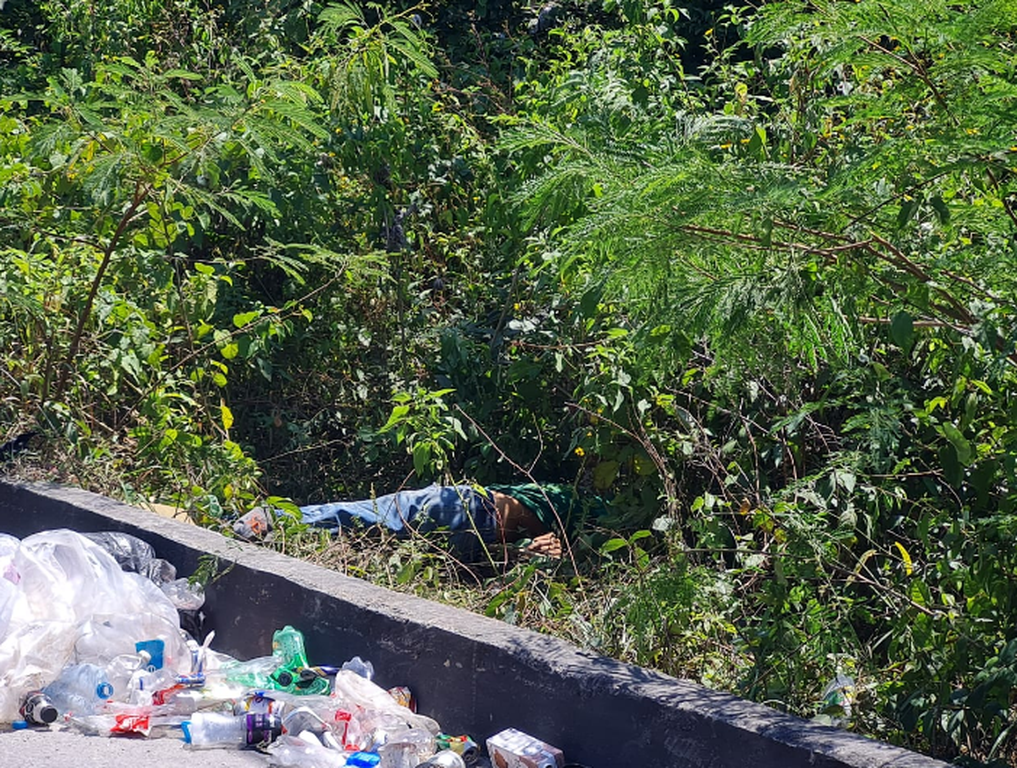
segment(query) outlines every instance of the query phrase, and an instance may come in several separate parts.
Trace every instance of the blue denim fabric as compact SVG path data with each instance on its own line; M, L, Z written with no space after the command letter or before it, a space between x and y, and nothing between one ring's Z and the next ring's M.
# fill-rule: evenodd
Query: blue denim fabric
M496 539L497 521L493 501L483 493L468 485L444 486L435 484L422 489L401 491L371 499L344 501L300 507L303 522L337 532L341 527L353 525L383 526L399 535L408 535L410 531L426 532L437 531L449 531L451 544L463 553L472 553L477 547L479 539L489 544Z

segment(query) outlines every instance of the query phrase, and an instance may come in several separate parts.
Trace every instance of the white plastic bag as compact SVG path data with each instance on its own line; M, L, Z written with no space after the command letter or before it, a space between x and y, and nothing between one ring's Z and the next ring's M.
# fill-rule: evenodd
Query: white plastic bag
M1 577L0 607L8 617L5 631L0 632L0 723L16 720L21 699L29 691L54 681L66 665L80 661L103 665L118 655L135 653L135 642L156 639L164 641L164 667L182 674L190 671L190 656L174 605L158 586L137 574L123 572L112 556L96 543L70 530L52 530L24 538L11 555L9 536L0 541L0 561L5 561L3 573L14 574L17 582Z

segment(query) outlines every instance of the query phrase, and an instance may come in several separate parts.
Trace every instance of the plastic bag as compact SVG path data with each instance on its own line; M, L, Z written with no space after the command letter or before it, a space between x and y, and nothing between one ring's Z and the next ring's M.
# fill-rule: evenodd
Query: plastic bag
M112 556L124 571L139 574L159 584L173 581L176 577L176 568L166 560L158 558L152 545L133 535L121 532L108 531L81 534L99 545Z
M441 730L437 722L428 717L414 713L396 702L387 691L374 683L349 670L340 670L336 676L334 684L334 696L345 709L349 710L359 706L364 709L387 714L411 727L424 729L436 736Z
M18 593L18 585L21 578L13 564L13 557L20 545L20 541L15 537L0 533L0 640L1 642L7 633L11 616Z
M205 599L204 589L198 584L192 583L185 578L180 578L160 584L162 590L179 611L196 611L204 605Z
M156 585L138 574L124 572L110 554L89 538L69 530L53 530L26 537L6 559L5 573L16 573L17 585L7 578L3 587L9 620L0 645L0 722L10 722L17 718L20 701L29 690L40 689L57 678L67 664L88 662L103 666L117 655L134 653L137 640L161 639L165 647L165 664L173 671L188 672L191 658L174 605ZM3 545L8 552L12 544L7 538ZM13 596L6 584L15 588Z

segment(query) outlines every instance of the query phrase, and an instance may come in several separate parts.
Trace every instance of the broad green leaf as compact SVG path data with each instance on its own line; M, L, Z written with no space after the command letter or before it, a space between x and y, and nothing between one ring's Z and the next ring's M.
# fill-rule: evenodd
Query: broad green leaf
M605 542L600 548L601 554L608 554L617 550L628 546L628 542L625 538L616 537Z
M386 423L379 431L383 433L390 430L403 421L410 411L410 405L396 405L393 409Z
M910 348L913 340L914 330L912 317L907 313L902 311L895 314L891 321L890 328L890 334L892 339L897 346L906 351Z
M235 314L231 320L236 328L241 328L261 316L262 312L261 310L253 310L247 312Z
M958 461L965 466L969 464L973 456L973 451L969 442L963 435L957 427L947 421L942 426L943 434L955 449Z
M432 452L431 444L426 442L420 442L413 446L412 454L414 469L419 478L424 476L431 458Z

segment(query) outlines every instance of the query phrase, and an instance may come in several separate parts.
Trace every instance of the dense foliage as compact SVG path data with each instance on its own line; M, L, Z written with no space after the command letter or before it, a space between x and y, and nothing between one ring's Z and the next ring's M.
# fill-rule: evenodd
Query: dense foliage
M6 437L32 427L42 434L20 472L69 479L128 499L176 502L213 528L265 498L306 502L379 492L436 478L571 481L613 496L612 518L578 536L563 562L492 560L467 570L423 542L327 541L294 523L281 529L277 545L368 578L463 604L631 660L965 764L1010 764L1017 744L1017 456L1015 237L1017 233L1017 6L1007 0L776 0L752 7L631 0L396 5L168 0L95 5L8 0L0 14L0 413ZM850 717L820 704L824 683L842 672L858 682Z

